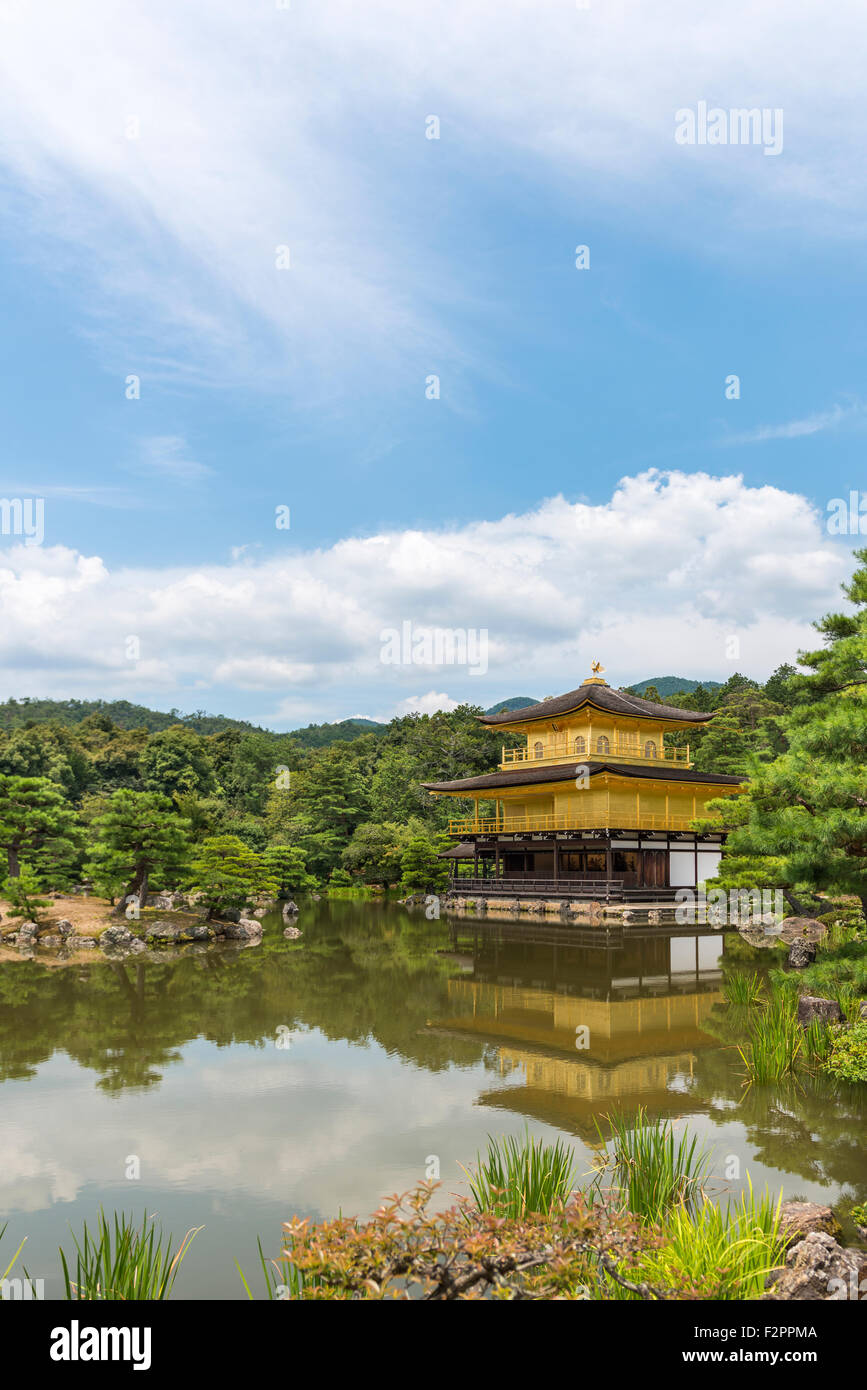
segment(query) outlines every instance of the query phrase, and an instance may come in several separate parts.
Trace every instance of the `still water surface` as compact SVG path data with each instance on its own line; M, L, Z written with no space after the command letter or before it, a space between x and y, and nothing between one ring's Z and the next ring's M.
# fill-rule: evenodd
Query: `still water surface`
M253 1282L257 1275L256 1235L270 1254L279 1250L280 1223L291 1215L370 1214L383 1196L416 1184L434 1159L440 1164L442 1201L465 1190L463 1170L493 1132L567 1137L575 1147L580 1174L588 1171L599 1144L595 1121L614 1108L647 1110L688 1124L714 1152L719 1193L738 1193L749 1172L754 1186L827 1202L841 1197L867 1202L865 1089L816 1084L747 1092L720 990L727 970L762 967L767 954L748 949L734 932L648 927L613 930L448 918L430 923L422 911L382 902L324 900L302 906L300 942L287 942L277 919L268 922L263 945L250 949L210 948L179 959L57 965L15 960L0 963L0 1219L10 1223L2 1248L9 1256L26 1234L24 1262L50 1298L61 1296L57 1250L99 1207L154 1212L175 1236L203 1224L180 1274L175 1297L243 1298L235 1258ZM125 1177L137 1157L141 1177Z

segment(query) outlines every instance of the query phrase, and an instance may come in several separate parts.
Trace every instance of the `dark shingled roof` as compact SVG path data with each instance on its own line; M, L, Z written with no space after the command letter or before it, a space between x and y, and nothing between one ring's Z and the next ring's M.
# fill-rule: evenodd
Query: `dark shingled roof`
M583 762L578 758L569 764L529 768L506 772L502 771L453 781L421 784L426 790L433 792L468 792L575 780L576 766L586 767L591 777L601 772L607 772L626 777L731 786L737 786L747 781L746 777L703 772L692 769L675 769L663 765L646 767L612 762L592 761Z
M609 713L692 723L703 723L713 718L713 714L683 709L651 701L613 689L605 683L583 683L575 690L533 705L492 715L477 716L482 724L491 726L546 719L572 711L587 703Z
M460 842L436 856L440 859L467 859L474 858L476 851L476 845L472 842Z

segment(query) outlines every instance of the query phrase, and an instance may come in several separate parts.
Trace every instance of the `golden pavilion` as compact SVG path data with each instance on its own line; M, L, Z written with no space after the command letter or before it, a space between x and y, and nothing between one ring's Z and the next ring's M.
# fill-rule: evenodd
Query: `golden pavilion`
M478 717L483 725L523 736L524 746L503 747L499 769L491 774L423 785L434 795L473 800L473 813L450 820L449 830L460 842L447 852L456 884L461 890L543 895L671 899L679 887L696 887L716 873L725 834L693 832L694 819L704 817L708 800L741 790L746 778L694 770L688 744L667 747L664 736L706 724L714 715L655 702L612 688L601 676L602 667L595 662L592 673L576 690L526 707Z

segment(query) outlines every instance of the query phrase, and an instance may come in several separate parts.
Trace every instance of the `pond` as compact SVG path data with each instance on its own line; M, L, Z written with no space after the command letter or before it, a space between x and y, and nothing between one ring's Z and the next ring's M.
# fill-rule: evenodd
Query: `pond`
M726 1021L722 987L727 970L763 968L768 957L728 930L651 925L612 928L450 917L428 922L423 911L383 901L326 900L302 904L300 941L284 940L279 919L267 919L263 944L246 949L208 948L174 959L97 960L81 965L18 960L0 964L0 1222L10 1223L2 1247L8 1257L26 1235L23 1262L51 1299L62 1296L57 1250L103 1207L153 1213L175 1237L201 1224L175 1289L175 1298L245 1298L234 1262L237 1258L260 1296L256 1236L269 1254L279 1251L280 1223L294 1213L315 1217L371 1213L383 1196L410 1187L439 1166L441 1202L465 1190L463 1170L492 1132L567 1137L575 1147L579 1173L588 1173L600 1142L595 1122L614 1109L669 1116L713 1148L716 1190L737 1195L750 1176L755 1187L814 1200L867 1200L865 1088L809 1080L773 1090L743 1088L743 1068Z

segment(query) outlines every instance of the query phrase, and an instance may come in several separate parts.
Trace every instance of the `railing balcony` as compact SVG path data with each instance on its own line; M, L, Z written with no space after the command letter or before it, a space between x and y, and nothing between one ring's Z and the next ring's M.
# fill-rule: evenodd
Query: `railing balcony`
M601 811L597 813L580 814L571 812L556 814L541 814L518 817L506 816L478 818L471 817L450 819L449 834L457 836L468 834L507 833L534 831L585 829L621 829L689 831L692 826L693 816L670 813L620 812Z
M682 747L661 747L654 741L637 742L615 739L604 736L596 736L578 742L575 738L545 742L539 752L533 742L527 748L502 748L501 769L506 769L517 764L562 762L568 760L597 760L601 758L630 762L668 762L685 766L691 765L689 744Z

